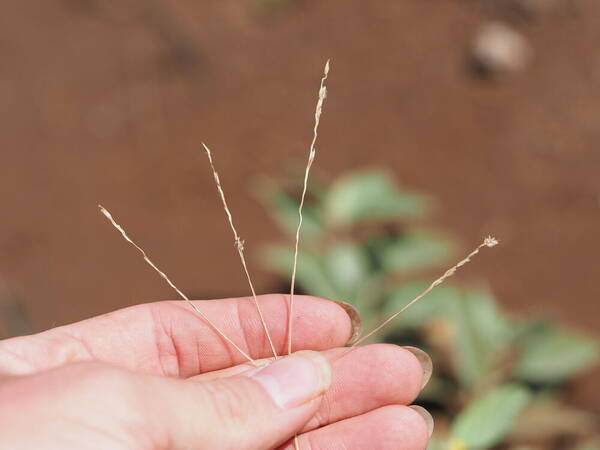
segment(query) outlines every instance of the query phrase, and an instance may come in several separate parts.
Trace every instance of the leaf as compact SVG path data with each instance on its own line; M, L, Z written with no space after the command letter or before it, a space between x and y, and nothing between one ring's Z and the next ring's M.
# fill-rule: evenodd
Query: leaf
M334 299L343 297L329 277L323 261L316 255L301 250L298 255L297 274L297 283L304 291L313 295ZM273 245L266 248L264 258L267 266L281 275L289 279L291 275L293 264L293 249L287 246L281 245Z
M427 450L449 450L448 443L444 441L439 439L431 438L428 443Z
M530 401L531 395L525 387L515 384L508 384L496 388L473 402L457 416L451 430L451 438L456 442L461 442L470 450L477 450L488 449L500 442L510 431L517 416Z
M493 367L495 359L510 342L513 335L511 326L498 308L493 298L489 294L482 292L471 292L464 295L458 302L454 303L456 307L452 314L456 332L456 339L454 343L454 364L456 375L463 386L469 388L485 377Z
M415 271L434 266L438 266L445 262L454 249L454 244L451 240L436 233L421 230L407 233L399 237L393 238L381 238L373 246L374 250L377 254L381 265L384 270L392 272L404 272Z
M327 223L337 226L346 225L365 220L390 219L395 218L421 216L426 212L428 201L424 196L400 192L393 183L389 175L383 171L369 170L354 173L341 178L334 182L324 198Z
M325 266L332 282L340 293L345 301L351 301L355 299L358 292L369 276L371 269L370 261L364 249L358 245L350 242L335 244L325 255Z
M457 288L450 284L436 286L429 294L399 315L390 328L390 333L400 328L411 329L418 329L426 325L429 320L445 316L452 330L450 334L453 338L449 345L452 350L455 373L461 384L467 388L471 387L488 373L493 367L496 358L512 341L514 334L513 327L499 309L493 298L488 293L481 291L466 292ZM412 282L404 285L388 293L384 298L383 308L384 316L388 316L398 311L429 286L429 282Z
M460 291L451 285L440 285L435 288L421 300L410 307L397 317L396 321L396 327L402 327L412 329L416 329L421 327L428 321L440 315L447 315L449 311L453 311L455 302L459 301L462 295ZM430 282L412 282L402 285L388 293L385 297L383 305L383 312L385 317L389 316L400 310L413 299L427 288Z
M388 334L401 328L414 330L423 327L430 321L441 316L446 317L450 326L452 339L449 343L453 356L454 369L457 377L463 386L470 389L494 367L495 360L504 348L511 344L515 333L512 325L502 313L491 295L483 291L465 292L450 284L436 286L429 294L399 315L390 326ZM385 295L382 310L386 317L398 311L429 286L429 282L411 282L391 291Z
M598 342L579 333L559 328L550 324L546 323L525 334L523 347L517 364L516 373L519 378L532 383L553 384L562 382L579 372L593 365L598 359Z
M259 193L259 197L272 215L277 223L283 230L291 235L295 235L299 220L298 208L299 206L299 201L271 182L265 182L260 186ZM301 232L301 236L316 236L323 232L323 227L317 207L309 202L305 202L303 209L303 222Z
M493 350L497 350L505 346L511 340L514 335L512 325L500 309L495 299L488 291L482 290L474 290L467 293L467 302L469 302L470 315L476 329L480 338L488 349Z

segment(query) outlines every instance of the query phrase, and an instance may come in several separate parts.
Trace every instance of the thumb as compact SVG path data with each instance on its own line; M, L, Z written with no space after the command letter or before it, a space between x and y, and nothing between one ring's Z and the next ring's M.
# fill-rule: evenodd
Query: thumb
M168 427L166 434L173 448L265 449L274 447L291 438L317 411L322 395L329 387L331 380L331 368L326 358L316 351L302 351L276 361L265 367L252 369L241 375L204 382L179 380L176 394L169 397L175 401L175 408L168 412L163 410L163 414L171 416L160 421Z

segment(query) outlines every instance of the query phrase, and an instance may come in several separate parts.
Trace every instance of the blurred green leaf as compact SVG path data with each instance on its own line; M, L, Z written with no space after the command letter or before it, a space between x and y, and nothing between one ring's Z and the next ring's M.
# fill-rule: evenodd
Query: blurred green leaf
M317 296L334 299L344 298L329 277L326 269L324 263L319 256L304 251L300 251L298 256L297 273L297 283L304 291ZM290 278L293 265L293 250L290 246L280 245L273 245L266 248L265 255L266 264L272 269L287 279Z
M432 438L428 443L427 450L448 450L448 443L443 440Z
M347 225L364 220L392 219L401 217L420 216L425 213L428 202L427 197L400 192L394 184L388 174L382 171L374 170L368 170L354 173L336 180L332 185L325 198L325 212L328 223L335 226L340 225Z
M407 280L416 271L441 265L454 250L454 241L440 234L418 228L407 227L406 219L425 214L428 204L427 197L403 193L385 172L371 170L351 174L331 182L312 180L304 214L303 240L298 262L297 287L307 293L351 302L361 310L366 331L372 329L388 316L399 310L428 287L432 279L398 285L398 279ZM450 419L457 406L489 386L496 386L508 378L535 384L553 384L565 380L592 363L598 356L598 343L545 322L508 319L488 291L467 291L445 282L399 316L376 339L421 346L432 352L440 370L432 379L420 399L441 408L441 415ZM441 425L429 450L474 450L494 447L510 434L519 443L519 432L538 434L543 427L573 431L578 426L582 429L592 423L577 411L567 411L563 402L557 402L556 409L533 412L534 401L524 383L500 386L475 399L461 412L453 425ZM297 198L275 185L268 185L261 196L282 228L293 235L298 223ZM293 244L270 246L266 254L269 266L288 280L292 271ZM529 406L519 421L520 427L512 424L525 405ZM520 343L523 350L517 359L513 356Z
M285 192L272 182L263 182L259 189L259 197L278 224L284 231L292 235L295 235L299 220L298 210L299 204L298 200ZM317 207L309 202L306 202L303 208L303 222L301 231L301 235L310 237L318 235L324 231L322 226L319 212Z
M593 365L598 359L598 353L599 349L598 342L579 333L562 329L548 323L541 326L536 327L524 336L523 347L517 364L516 371L518 377L526 381L534 383L551 384L562 382L576 373Z
M371 269L370 262L364 248L355 243L348 242L336 244L328 250L325 256L325 266L331 280L341 294L344 301L351 301L355 299L358 292L366 281L368 277Z
M500 309L496 301L489 291L482 290L472 290L467 292L467 301L470 307L470 316L477 329L479 337L484 343L488 349L498 350L506 345L511 340L514 335L512 325L504 314Z
M465 447L471 450L477 450L488 449L500 442L509 432L517 416L529 402L531 395L525 387L514 384L508 384L496 388L473 402L455 418L451 431L451 436L453 440L464 443Z
M456 337L454 341L453 350L454 357L453 360L455 373L460 383L466 388L474 387L478 380L482 379L488 369L490 356L484 343L480 338L477 326L470 314L472 309L467 300L463 298L457 303L453 321L454 327L456 331Z
M396 238L379 238L378 241L371 244L376 253L381 265L384 270L392 272L402 272L415 271L434 266L438 266L445 262L454 249L454 243L449 239L444 237L439 234L420 230L406 233Z
M473 387L476 382L484 378L492 368L496 358L500 353L511 341L513 334L511 326L499 309L492 296L484 292L471 292L466 294L455 304L456 308L453 312L453 320L457 333L454 347L455 359L455 371L460 382L467 388Z
M412 329L420 328L428 321L440 315L447 315L449 311L453 311L455 307L454 305L462 296L461 292L456 288L451 285L439 285L420 301L416 303L399 315L395 321L397 327ZM430 282L420 282L415 281L397 287L386 295L383 305L383 312L385 317L390 316L401 309L429 286Z

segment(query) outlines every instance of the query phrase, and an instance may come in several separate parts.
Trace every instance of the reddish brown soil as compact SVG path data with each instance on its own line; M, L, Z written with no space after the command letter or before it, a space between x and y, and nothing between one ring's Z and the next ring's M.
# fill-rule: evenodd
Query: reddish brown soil
M318 79L325 58L334 57L316 166L333 175L366 165L389 167L406 186L424 190L440 200L440 211L432 223L453 230L468 247L490 232L501 238L503 244L460 275L463 280L488 280L496 295L511 309L553 311L558 318L598 332L600 229L600 87L600 4L595 0L573 0L556 11L530 19L503 15L529 38L536 54L528 70L495 82L477 79L467 71L466 49L479 25L502 13L481 7L482 1L288 1L289 6L270 8L260 1L136 1L67 0L51 2L6 1L0 16L0 113L2 152L0 171L0 277L23 303L35 331L144 301L174 297L171 292L120 239L97 212L96 203L105 204L180 285L197 297L237 295L248 292L199 143L204 140L212 146L240 229L245 239L259 291L272 290L274 279L258 269L256 249L274 236L275 228L253 198L251 186L259 175L279 175L290 162L305 159Z

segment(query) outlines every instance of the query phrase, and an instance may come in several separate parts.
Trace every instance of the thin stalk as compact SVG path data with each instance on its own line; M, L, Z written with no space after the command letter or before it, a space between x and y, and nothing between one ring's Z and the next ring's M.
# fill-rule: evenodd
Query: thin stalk
M469 262L473 256L474 256L484 247L493 247L499 243L494 237L489 236L474 250L470 253L462 260L454 266L447 270L441 277L437 279L426 289L397 312L392 315L370 332L356 341L351 347L355 347L379 331L403 312L414 304L420 300L436 287L444 282L448 278L455 274L458 269Z
M224 192L222 188L218 173L213 162L211 151L206 144L202 143L207 155L213 174L214 180L226 214L228 222L233 234L236 247L241 263L251 291L253 300L260 318L260 320L275 359L278 359L278 355L259 304L255 290L247 265L244 254L244 241L240 238L234 225L232 215L227 203Z
M288 354L292 354L293 324L293 308L295 289L297 266L299 249L300 233L303 221L302 209L304 205L307 189L310 170L316 154L316 150L315 145L317 140L321 114L322 114L322 107L327 94L327 90L325 86L325 82L328 76L331 61L327 60L324 70L324 74L321 79L317 102L315 110L315 120L313 130L313 138L310 147L308 161L305 171L302 195L298 210L299 221L295 237L295 247L291 280L289 306L288 327Z
M113 218L110 212L101 205L98 205L102 213L120 233L125 240L141 253L146 263L166 281L168 285L192 307L195 312L199 315L226 341L230 344L245 358L254 365L256 365L256 361L252 358L236 344L213 322L175 285L164 272L159 269L149 258L144 250L129 237L121 225L118 224Z

